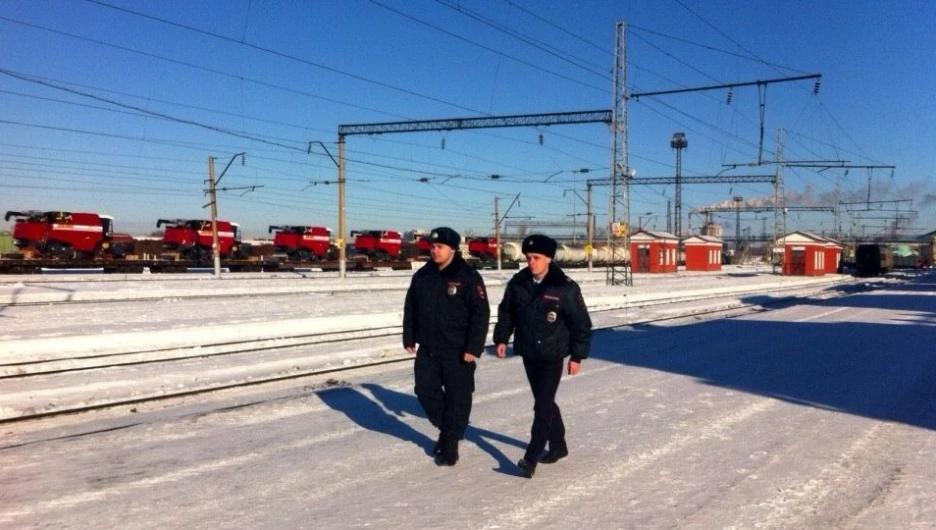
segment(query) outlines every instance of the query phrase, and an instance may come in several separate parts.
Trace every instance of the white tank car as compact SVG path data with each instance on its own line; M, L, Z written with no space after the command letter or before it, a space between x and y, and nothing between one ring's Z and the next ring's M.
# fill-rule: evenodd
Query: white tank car
M521 250L521 244L516 242L506 242L502 244L502 258L507 260L520 261L524 259Z
M584 247L564 245L559 245L555 258L556 263L566 263L570 264L583 263L587 262L587 256ZM524 260L521 250L521 244L516 242L507 242L503 244L503 258L507 260L522 261ZM610 246L606 245L603 245L594 247L592 258L593 263L606 263L610 261L612 255ZM628 259L629 253L622 245L616 248L617 261L622 261Z

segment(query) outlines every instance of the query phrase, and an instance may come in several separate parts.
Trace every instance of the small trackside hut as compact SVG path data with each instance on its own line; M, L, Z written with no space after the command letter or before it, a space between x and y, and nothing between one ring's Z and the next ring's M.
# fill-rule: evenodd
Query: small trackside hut
M685 270L690 271L721 271L723 242L721 239L712 236L700 235L693 235L683 240L683 244L685 249Z
M826 238L804 231L796 231L787 235L776 244L783 246L784 256L782 274L789 276L823 276L827 273L826 256L827 242Z
M631 235L630 255L632 260L632 268L635 273L647 272L652 273L664 273L677 272L678 268L679 240L677 236L667 232L645 230L641 229Z
M841 261L844 245L837 241L829 238L818 236L825 240L825 244L824 249L825 255L824 259L825 263L825 274L837 274L841 265Z

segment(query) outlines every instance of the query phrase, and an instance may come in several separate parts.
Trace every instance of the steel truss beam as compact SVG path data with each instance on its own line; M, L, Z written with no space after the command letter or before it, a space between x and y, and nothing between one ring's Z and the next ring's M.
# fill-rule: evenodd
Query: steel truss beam
M693 210L693 214L720 213L733 213L737 211L746 212L753 212L757 213L774 211L775 207L773 204L761 206L743 206L705 207ZM785 206L784 209L788 212L834 212L836 208L829 206Z
M776 182L776 176L772 175L740 175L738 176L709 176L681 177L682 184L711 184L726 183L730 184L747 183L770 183L772 184ZM654 185L675 184L676 180L675 177L647 177L643 178L634 178L629 180L629 185Z
M522 127L598 123L610 124L612 120L612 110L595 110L588 111L499 116L406 121L360 124L351 124L339 125L338 136L367 135L394 133L460 130L469 129Z

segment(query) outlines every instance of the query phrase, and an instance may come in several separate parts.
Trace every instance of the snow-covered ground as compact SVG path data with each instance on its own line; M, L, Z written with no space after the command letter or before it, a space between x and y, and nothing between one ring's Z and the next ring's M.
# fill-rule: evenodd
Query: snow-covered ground
M936 339L936 275L877 283L867 292L824 299L800 299L798 303L728 318L694 318L597 330L591 356L580 375L563 379L558 400L567 423L571 455L555 465L541 465L531 481L519 477L515 465L525 446L532 417L532 401L519 359L480 359L471 428L461 446L462 460L453 468L437 468L427 454L436 436L412 394L411 364L394 364L199 397L0 426L0 528L732 528L936 528ZM88 334L100 332L100 311L111 311L107 325L124 334L146 327L146 308L190 303L184 296L176 301L1 307L0 320L5 335L11 322L26 326L39 312L67 324L76 338L83 310ZM278 306L288 315L322 310L324 295L267 295L255 290L255 296L220 298L185 307L171 325L202 310L222 316L198 321L210 327L231 317L234 306L276 320ZM623 292L658 299L749 278L740 274L693 278L643 279ZM329 308L358 309L348 317L361 321L403 298L369 289ZM599 298L623 295L596 282L582 281L590 305ZM35 334L53 333L49 327L36 326ZM501 290L488 281L493 296Z
M0 377L6 377L0 420L24 417L224 387L274 378L302 376L326 370L409 358L399 345L402 302L411 273L387 273L337 280L334 276L303 279L265 275L234 275L220 281L186 276L155 282L144 276L126 280L53 277L30 282L6 282L16 291L0 315L5 325L0 351ZM641 275L633 286L608 288L604 271L576 271L596 326L610 327L740 305L767 302L816 291L855 287L850 277L783 278L758 269L735 269L718 274ZM486 272L492 306L497 305L509 274ZM46 298L68 292L68 298L53 303Z

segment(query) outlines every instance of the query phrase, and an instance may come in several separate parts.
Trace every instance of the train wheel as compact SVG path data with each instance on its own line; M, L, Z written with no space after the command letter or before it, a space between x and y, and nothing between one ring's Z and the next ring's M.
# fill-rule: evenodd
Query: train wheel
M296 251L297 257L299 261L314 261L314 256L310 250L305 248L301 248Z

